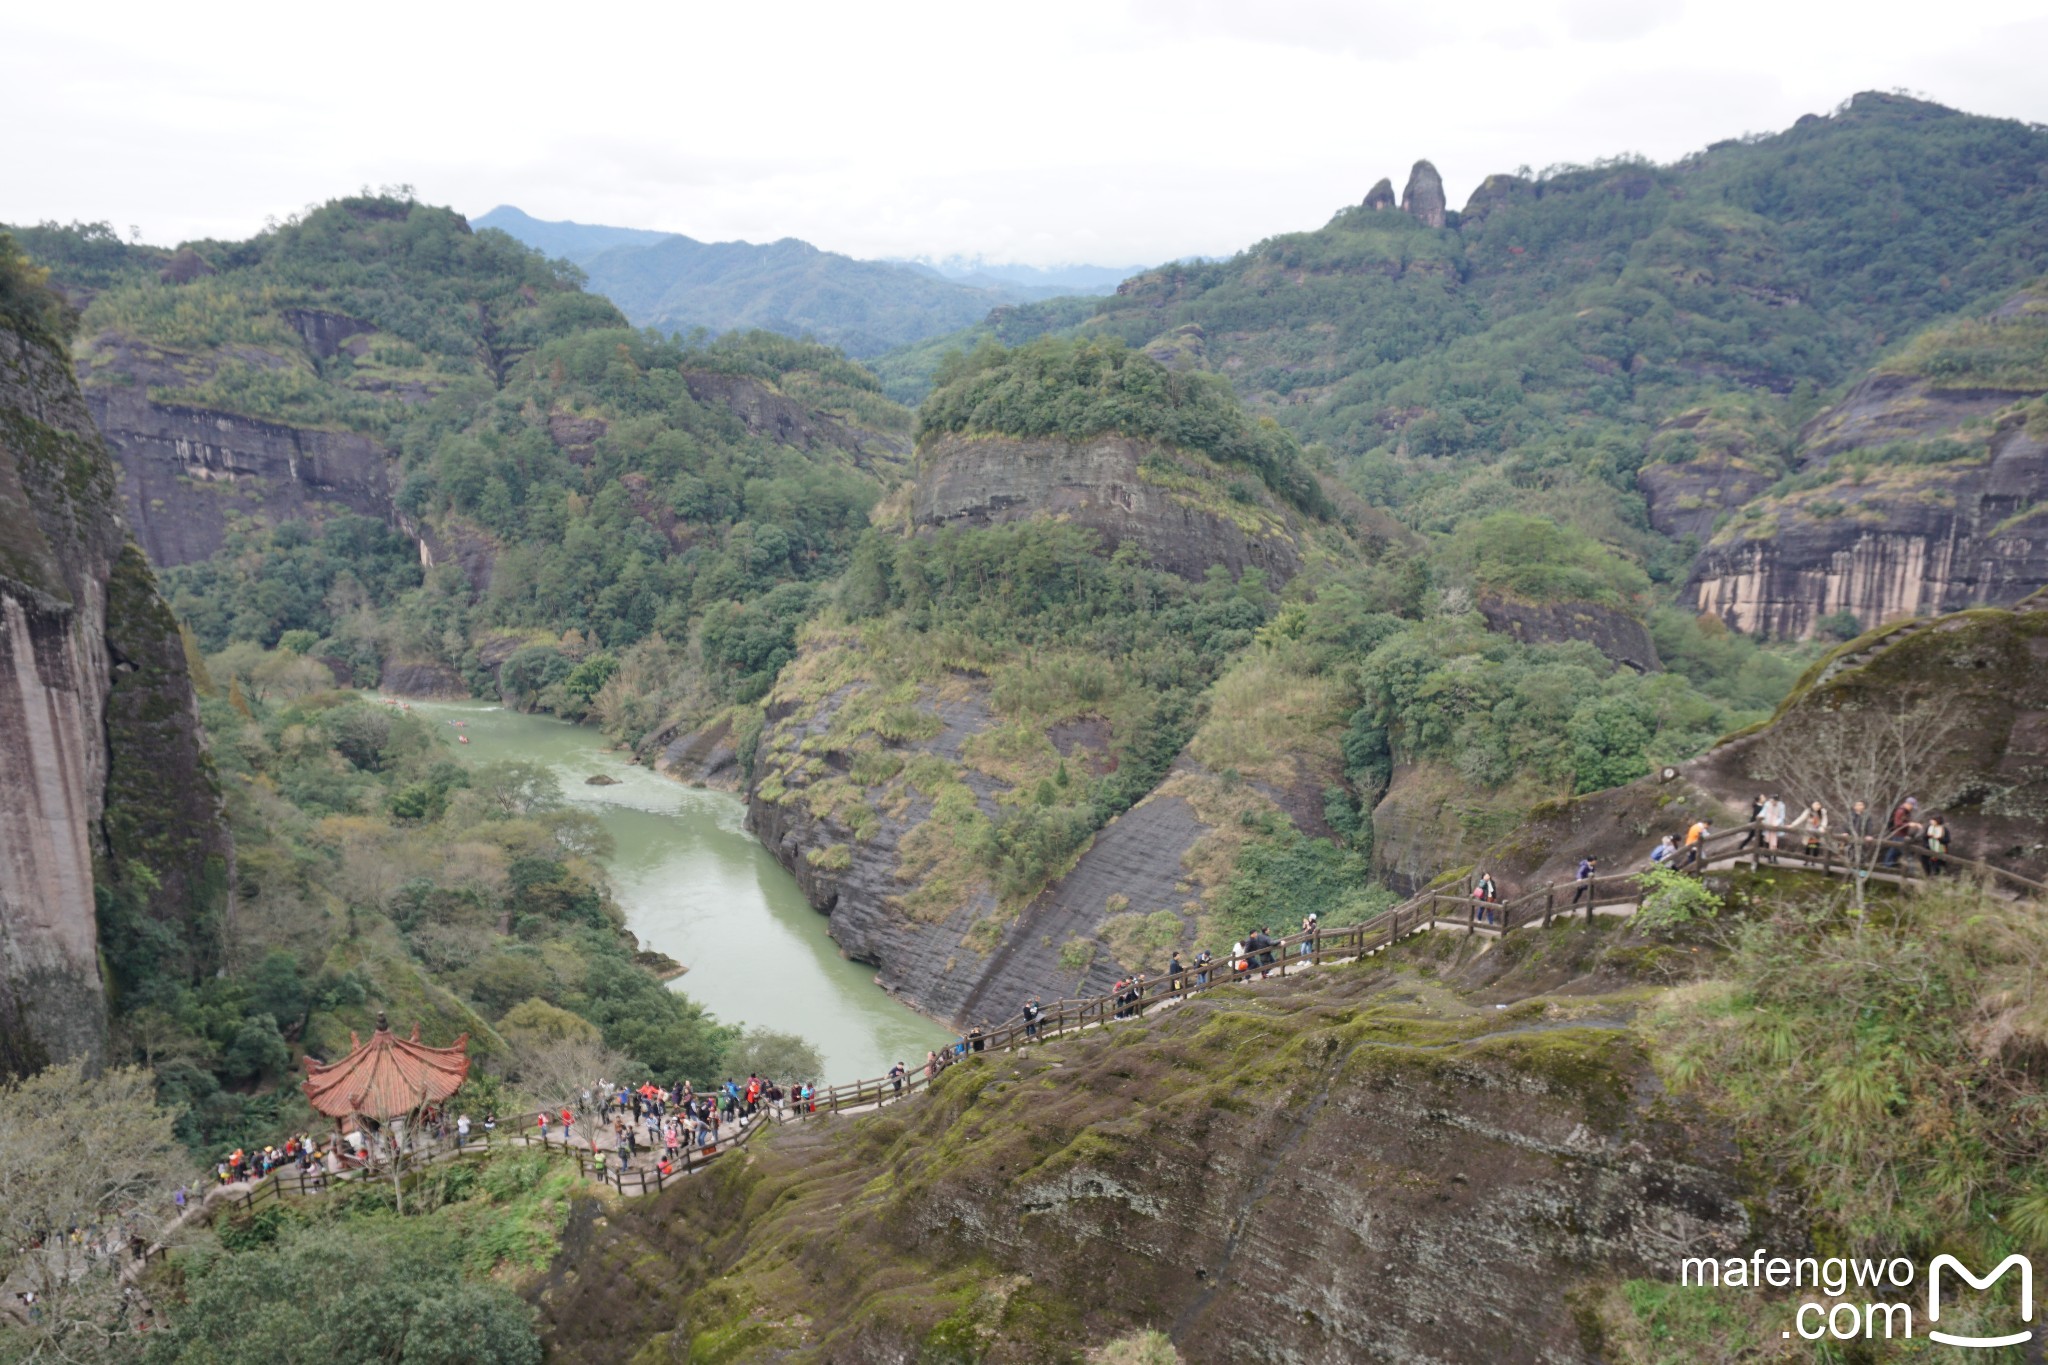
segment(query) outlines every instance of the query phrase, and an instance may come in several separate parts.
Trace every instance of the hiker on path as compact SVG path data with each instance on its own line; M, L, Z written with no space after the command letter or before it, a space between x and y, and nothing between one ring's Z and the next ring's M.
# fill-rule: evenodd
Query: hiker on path
M1490 924L1495 922L1495 914L1491 907L1498 901L1497 888L1489 873L1482 872L1475 884L1472 893L1475 904L1475 913L1479 921Z
M1800 828L1803 834L1803 849L1805 856L1812 858L1820 855L1824 838L1829 826L1829 819L1825 806L1817 800L1810 803L1800 821Z
M1580 859L1575 875L1575 887L1571 903L1576 907L1584 898L1590 900L1594 894L1594 879L1596 874L1597 860L1588 856Z
M1750 828L1736 851L1741 852L1760 840L1762 832L1760 825L1766 821L1766 813L1770 802L1764 794L1759 793L1753 799L1749 817Z
M1951 843L1950 832L1944 815L1932 814L1923 829L1924 851L1921 855L1923 873L1930 877L1942 875Z
M1038 998L1034 996L1026 1002L1022 1010L1026 1036L1035 1040L1038 1035L1040 1021L1043 1011Z
M1902 850L1898 844L1911 842L1920 831L1920 827L1915 818L1918 804L1915 798L1908 796L1891 813L1887 833L1889 844L1884 851L1882 861L1883 867L1892 868L1899 866Z
M1688 829L1684 842L1682 860L1680 866L1681 870L1690 868L1701 863L1704 852L1705 841L1712 831L1712 823L1703 819L1696 822Z
M1664 866L1677 856L1679 852L1676 837L1666 832L1651 853L1649 859L1649 866L1654 867Z
M891 1067L888 1074L895 1096L900 1098L903 1092L906 1069L903 1062L899 1061Z

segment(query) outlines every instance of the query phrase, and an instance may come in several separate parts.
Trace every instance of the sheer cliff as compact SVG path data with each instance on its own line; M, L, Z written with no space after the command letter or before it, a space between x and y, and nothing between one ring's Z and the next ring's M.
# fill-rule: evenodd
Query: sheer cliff
M1977 315L1928 329L1803 427L1788 479L1726 518L1695 561L1688 589L1700 610L1754 635L1798 638L1812 634L1822 618L1848 614L1861 628L1978 605L2011 605L2048 582L2048 284L2036 283ZM1667 501L1660 495L1651 505L1654 519Z
M204 751L183 641L119 515L113 465L96 433L64 350L61 308L0 236L0 377L0 1072L72 1055L98 1059L106 1037L104 962L118 983L125 970L160 969L202 973L218 964L233 859L210 763Z

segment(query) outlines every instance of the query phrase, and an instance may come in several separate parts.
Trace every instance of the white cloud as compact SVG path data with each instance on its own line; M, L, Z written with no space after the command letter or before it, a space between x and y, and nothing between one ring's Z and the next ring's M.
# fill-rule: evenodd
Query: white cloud
M411 181L425 197L473 212L510 202L540 216L666 228L709 239L796 237L860 255L982 254L992 259L1132 261L1228 252L1272 233L1316 226L1384 174L1400 185L1417 157L1435 161L1456 204L1489 172L1636 151L1666 160L1728 135L1782 127L1862 89L1906 87L1975 111L2048 122L2048 86L2037 73L2048 30L2037 0L1964 0L1942 7L1872 0L1849 21L1838 6L1788 0L1471 0L1457 8L1375 0L1045 0L1028 7L790 0L775 8L630 0L595 10L480 11L435 0L362 0L343 15L240 1L175 8L114 1L0 16L0 123L12 130L0 220L106 219L157 240L248 234L274 215L368 184Z

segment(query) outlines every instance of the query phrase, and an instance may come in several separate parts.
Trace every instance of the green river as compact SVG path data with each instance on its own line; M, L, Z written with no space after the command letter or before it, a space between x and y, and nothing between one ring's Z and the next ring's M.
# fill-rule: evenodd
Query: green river
M486 702L410 702L413 712L442 722L471 742L453 746L472 762L519 758L544 764L558 776L565 798L595 813L616 844L607 869L628 926L643 944L689 966L673 984L724 1022L758 1025L803 1035L825 1059L824 1083L882 1076L898 1059L915 1068L926 1052L955 1035L900 1004L873 983L873 970L845 959L791 877L744 828L744 805L732 795L684 787L605 749L597 732L551 718L519 714ZM588 785L594 774L613 777L617 785Z

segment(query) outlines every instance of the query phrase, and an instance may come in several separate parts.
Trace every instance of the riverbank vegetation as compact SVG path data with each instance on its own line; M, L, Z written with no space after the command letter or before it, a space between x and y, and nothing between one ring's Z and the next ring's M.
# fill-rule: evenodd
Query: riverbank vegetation
M593 817L568 805L548 770L521 760L466 765L454 756L450 727L334 686L326 669L288 651L243 651L215 655L218 683L199 700L237 840L237 903L223 976L194 981L173 968L177 946L148 924L104 919L104 950L117 1001L117 1038L159 1075L164 1101L180 1107L179 1134L199 1156L270 1141L286 1130L313 1125L291 1080L298 1054L335 1059L372 1028L379 1008L441 1045L466 1032L480 1071L518 1080L552 1039L534 1034L533 1015L554 1010L583 1027L635 1076L713 1081L736 1030L719 1025L639 960L601 869L609 843Z

